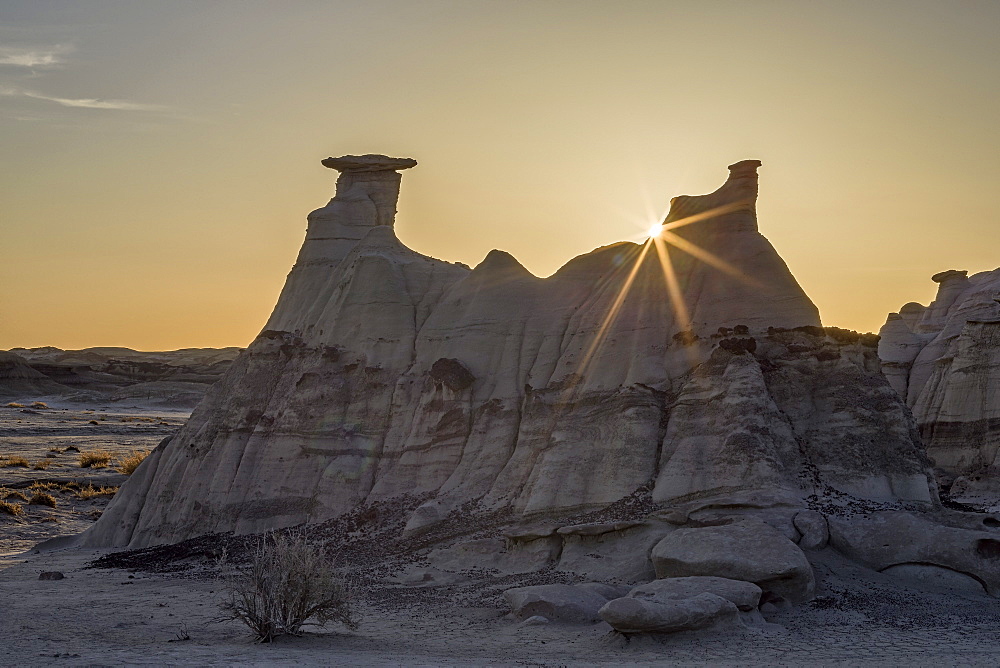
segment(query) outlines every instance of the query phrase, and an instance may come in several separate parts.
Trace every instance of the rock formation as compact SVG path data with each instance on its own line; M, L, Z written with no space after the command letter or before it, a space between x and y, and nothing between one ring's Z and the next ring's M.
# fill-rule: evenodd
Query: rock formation
M406 531L419 533L461 507L508 511L516 520L600 509L638 493L656 504L693 510L717 505L783 509L773 521L797 541L792 519L809 497L833 492L862 499L935 505L937 499L911 417L879 372L875 352L862 341L840 341L821 328L817 311L756 225L757 160L735 163L725 184L711 195L675 197L661 237L642 244L616 243L573 259L548 279L536 278L507 253L494 250L473 270L418 254L399 243L392 228L401 174L416 162L382 156L347 156L322 162L340 172L335 198L311 214L303 247L265 329L210 391L183 429L154 450L83 540L90 545L146 546L218 531L248 532L325 520L385 499L417 500ZM652 574L648 551L657 536L637 530L647 543L639 566Z
M1000 504L1000 302L1000 269L967 276L968 272L951 270L936 274L931 279L940 285L935 300L927 307L914 303L905 304L898 313L890 314L880 333L879 353L885 375L911 408L918 424L929 455L934 462L941 482L953 497L989 505Z

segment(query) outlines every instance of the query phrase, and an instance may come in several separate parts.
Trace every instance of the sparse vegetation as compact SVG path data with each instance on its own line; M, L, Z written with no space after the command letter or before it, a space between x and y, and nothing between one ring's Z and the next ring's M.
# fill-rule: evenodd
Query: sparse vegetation
M11 408L24 408L24 405L19 403L13 402L9 402L6 406L6 407Z
M5 500L0 500L0 514L7 514L15 517L19 517L24 514L23 505L12 503Z
M351 629L358 628L358 618L353 608L350 588L337 573L323 548L311 545L301 536L288 537L273 535L261 542L251 554L249 565L226 581L226 598L220 602L224 620L238 620L250 628L259 642L268 642L281 635L300 635L305 625L323 626L334 620Z
M104 486L96 488L92 485L88 485L87 487L81 488L76 492L77 497L84 500L87 500L103 496L112 497L116 494L119 488L117 487L110 487Z
M46 470L50 466L52 462L44 459L35 462L32 468L35 470Z
M31 468L28 460L20 456L8 456L6 457L0 457L0 467L10 468L11 467L18 467Z
M59 447L51 447L53 448L49 448L48 452L51 453L59 454L63 452Z
M41 410L49 409L49 406L44 402L36 401L31 404L31 408L36 409L43 409Z
M108 466L113 456L111 452L104 450L96 450L82 453L80 454L80 468L102 468Z
M134 450L124 455L119 456L117 471L126 475L131 475L141 463L150 453L151 451Z
M19 490L13 490L4 488L0 488L0 499L6 500L13 499L23 500L26 501L28 497L24 493Z
M54 489L56 489L60 487L59 483L53 482L49 482L35 481L30 485L29 489L34 492L37 491L48 491Z
M76 446L72 445L68 445L63 451L64 452L80 452L80 449Z
M28 504L31 505L41 505L54 508L56 505L56 498L51 494L43 492L37 492L29 499Z

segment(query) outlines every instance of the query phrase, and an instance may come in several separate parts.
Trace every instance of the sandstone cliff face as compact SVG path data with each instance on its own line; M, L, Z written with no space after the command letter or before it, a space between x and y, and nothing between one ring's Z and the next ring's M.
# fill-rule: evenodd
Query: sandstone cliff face
M399 243L392 228L400 173L414 162L380 156L344 157L323 162L341 172L335 198L310 215L306 240L269 322L175 436L161 444L132 477L83 541L88 544L143 546L215 531L247 532L333 518L359 505L403 496L423 500L408 522L411 531L433 524L464 503L530 516L599 508L652 485L652 500L666 505L723 503L790 504L832 490L869 499L935 503L926 461L907 410L879 373L875 351L859 342L837 342L821 329L817 311L768 241L758 232L755 210L758 161L736 163L727 182L711 195L675 198L661 238L642 245L620 242L575 258L548 279L536 278L505 252L493 251L473 270L417 254Z
M912 408L930 456L938 468L941 480L955 496L996 503L1000 498L1000 335L1000 269L969 276L963 271L946 271L931 277L939 286L938 295L928 308L914 303L905 305L898 314L891 314L882 329L879 352L885 372L893 386Z

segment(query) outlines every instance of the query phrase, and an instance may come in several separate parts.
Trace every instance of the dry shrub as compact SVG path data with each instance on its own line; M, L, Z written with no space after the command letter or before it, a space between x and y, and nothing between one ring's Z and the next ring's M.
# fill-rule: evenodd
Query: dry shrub
M44 491L48 491L59 488L61 484L54 482L49 482L35 481L30 485L29 489L33 492Z
M20 456L9 456L4 458L0 458L0 467L19 467L31 468L28 460Z
M350 629L358 628L358 618L353 608L351 589L338 574L323 548L311 545L301 536L286 537L275 535L262 541L252 552L249 565L229 578L225 584L226 598L220 602L224 620L239 620L254 632L258 642L268 642L281 635L301 635L303 625L322 626L335 620Z
M50 453L54 453L59 454L63 452L63 450L58 447L52 447L47 451Z
M37 492L28 500L29 505L41 505L54 508L56 505L56 499L53 495L43 492Z
M39 460L35 462L32 468L35 470L46 470L52 462L44 459L43 460Z
M7 514L15 517L19 517L24 514L23 506L3 500L0 500L0 514Z
M74 445L69 445L62 451L65 452L80 452L80 448Z
M22 404L14 402L11 402L6 405L6 407L11 408L23 408L26 407Z
M45 402L37 401L36 401L31 404L31 408L36 409L49 409L49 407Z
M29 498L23 493L19 490L13 490L4 488L0 488L0 498L5 499L17 499L25 501Z
M80 457L80 468L99 468L106 467L110 462L113 456L111 452L104 450L93 451L82 453Z
M119 457L117 471L126 475L131 475L141 463L152 451L133 450L127 454Z
M58 522L59 518L55 515L47 515L42 517L40 521L45 522Z
M103 496L112 497L116 494L119 488L117 487L104 487L96 488L92 485L88 485L87 487L81 488L76 493L78 498L86 500Z

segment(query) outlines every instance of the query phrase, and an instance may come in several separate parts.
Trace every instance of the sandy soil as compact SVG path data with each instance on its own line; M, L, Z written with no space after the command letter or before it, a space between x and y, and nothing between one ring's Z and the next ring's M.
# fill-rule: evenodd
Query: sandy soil
M727 635L686 634L663 640L646 639L627 642L611 633L607 624L560 624L526 625L508 617L500 606L457 606L445 596L412 597L399 585L399 599L381 596L362 602L363 623L357 632L330 630L264 645L253 644L244 628L233 622L216 622L221 586L211 569L197 568L178 574L84 568L99 552L69 550L32 555L0 572L0 595L8 608L0 619L0 637L4 637L4 664L26 665L545 665L669 664L674 665L997 665L1000 659L996 633L1000 619L1000 602L984 596L907 589L888 577L850 565L831 553L820 554L816 569L823 585L818 599L811 604L766 615L770 624ZM55 569L67 575L62 581L38 581L38 573Z

